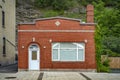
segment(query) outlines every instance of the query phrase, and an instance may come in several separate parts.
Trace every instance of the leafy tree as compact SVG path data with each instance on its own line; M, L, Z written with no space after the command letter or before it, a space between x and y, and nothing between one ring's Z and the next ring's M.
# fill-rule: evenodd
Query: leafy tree
M39 9L39 7L43 8L46 7L51 6L51 2L54 0L35 0L35 7L36 5Z
M103 42L105 51L104 51L105 54L112 56L113 52L114 54L119 53L120 52L120 43L119 45L120 41L120 37L110 36L109 37L105 37ZM108 51L105 50L110 50ZM119 56L120 54L118 54L118 55ZM111 53L110 51L111 50ZM108 54L108 52L109 52L109 53ZM116 52L117 53L115 53L115 52ZM113 56L114 56L114 55L113 54ZM116 55L116 56L117 56L117 55Z
M103 6L105 6L104 2L101 1L99 4L95 3L94 2L95 8L95 21L100 25L103 36L102 42L103 40L103 46L106 46L106 48L110 49L111 51L112 49L112 51L117 53L120 53L120 52L120 51L118 52L117 50L119 50L119 49L117 46L115 51L115 49L114 45L111 49L109 46L108 48L108 45L104 44L106 43L106 41L111 42L112 45L113 43L116 47L117 45L114 41L116 41L114 39L116 39L118 43L119 42L120 36L120 19L119 21L120 17L119 10L112 8L107 8ZM113 50L113 47L114 47L114 50ZM115 38L113 39L111 38Z
M58 10L63 10L68 9L69 6L68 1L69 0L53 0L52 5L53 9Z
M101 61L102 47L102 41L101 43L102 38L102 34L101 29L99 25L97 25L96 28L95 36L96 50L96 55L97 67L97 71L100 72L101 70L102 65Z
M120 56L120 44L119 46L120 38L120 19L119 21L120 17L120 9L119 11L118 7L105 7L107 6L105 5L109 3L104 3L102 0L97 1L99 2L93 2L93 3L95 7L95 21L99 26L101 28L98 28L100 29L96 28L97 30L95 31L99 31L98 30L102 33L101 34L97 34L100 32L95 33L98 35L95 36L96 44L96 54L97 58L96 56L97 59L98 71L103 71L107 70L107 72L109 71L109 67L103 64L99 61L100 59L100 55L102 54L106 54L110 56ZM106 61L105 64L108 62L110 61ZM108 1L112 1L114 0L110 0Z
M69 8L72 4L71 5L72 1L73 0L35 0L35 6L43 8L50 7L51 7L55 10L65 10Z

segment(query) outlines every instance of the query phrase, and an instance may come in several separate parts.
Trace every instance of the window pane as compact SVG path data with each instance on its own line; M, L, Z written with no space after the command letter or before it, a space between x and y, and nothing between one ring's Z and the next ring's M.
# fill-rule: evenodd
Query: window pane
M37 51L32 51L32 60L37 60Z
M70 43L60 43L60 48L76 48L78 47L74 44Z
M52 46L52 48L57 49L59 48L59 43L53 43Z
M83 61L84 59L84 53L83 49L78 49L78 59L79 61Z
M53 49L52 55L52 59L55 60L59 59L58 58L58 49Z
M74 43L79 47L77 48L83 49L84 47L84 43Z
M61 49L60 52L60 60L63 61L76 61L77 59L77 50L75 49Z
M85 44L83 43L71 43L67 42L69 43L52 43L52 60L55 61L83 61L84 59L84 48ZM77 54L78 52L78 56ZM59 58L60 56L60 60ZM59 54L61 55L58 55Z
M7 38L3 37L3 55L6 55L6 39Z
M5 27L5 13L6 12L2 11L2 26Z

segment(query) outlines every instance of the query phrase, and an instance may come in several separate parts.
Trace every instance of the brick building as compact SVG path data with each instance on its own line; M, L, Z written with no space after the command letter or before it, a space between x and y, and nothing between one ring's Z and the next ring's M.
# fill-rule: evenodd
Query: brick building
M93 9L94 10L92 5L88 5L87 8L87 23L82 23L80 19L67 18L63 17L55 17L47 18L37 19L32 23L22 23L18 25L18 66L19 70L82 70L95 71L96 69L95 50L94 34L95 30L95 24L93 19L94 17Z

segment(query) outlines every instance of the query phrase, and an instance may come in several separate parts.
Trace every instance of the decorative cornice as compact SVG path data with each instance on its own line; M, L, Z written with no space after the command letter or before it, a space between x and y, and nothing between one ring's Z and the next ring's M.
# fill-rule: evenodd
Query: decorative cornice
M34 20L36 21L45 20L58 19L71 20L81 22L81 19L70 18L57 16L57 17L44 18L36 19Z
M30 24L35 24L36 20L37 21L49 20L54 19L60 19L69 20L81 22L81 20L80 19L70 18L62 17L56 16L58 17L54 17L44 18L34 19L33 22L29 22L28 24L28 22L22 23L18 23L18 25L27 24L25 25Z
M61 19L74 21L80 22L80 25L91 25L89 26L93 25L96 25L96 23L82 23L81 19L70 18L62 17L57 16L59 17L54 17L44 18L34 19L34 21L33 22L29 22L28 24L28 22L22 23L18 23L18 25L26 25L33 24L33 26L36 22L37 21L52 20L53 19Z

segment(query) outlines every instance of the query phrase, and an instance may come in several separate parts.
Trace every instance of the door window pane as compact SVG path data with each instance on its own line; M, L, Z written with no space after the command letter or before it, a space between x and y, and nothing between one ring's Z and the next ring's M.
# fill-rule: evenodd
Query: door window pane
M37 50L38 48L38 46L36 45L31 45L30 48L32 50Z
M32 60L37 60L37 51L32 51Z

